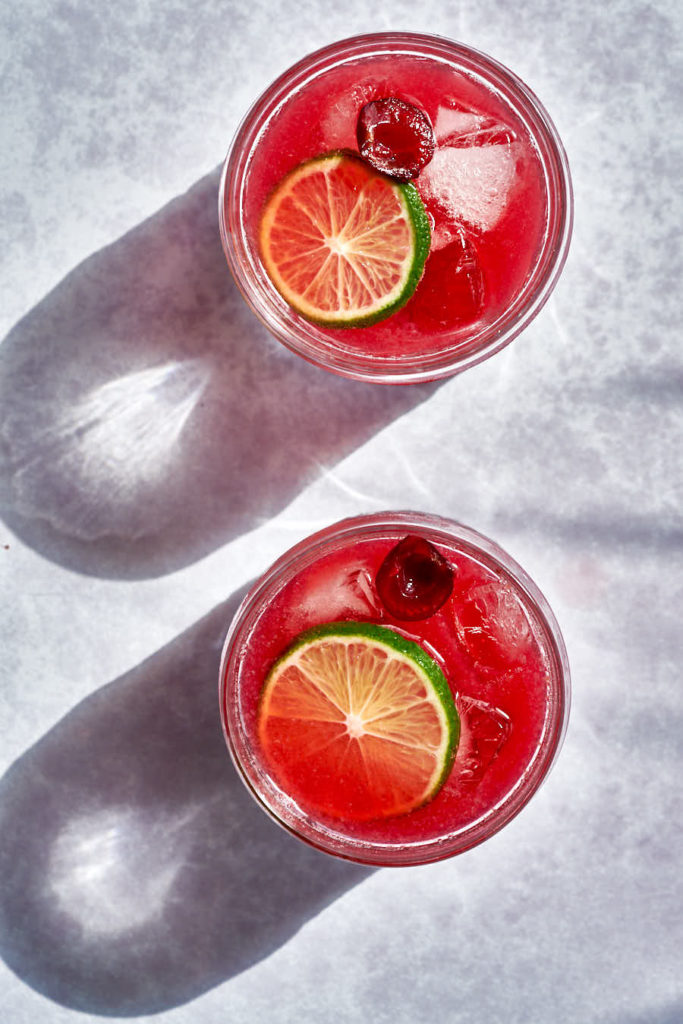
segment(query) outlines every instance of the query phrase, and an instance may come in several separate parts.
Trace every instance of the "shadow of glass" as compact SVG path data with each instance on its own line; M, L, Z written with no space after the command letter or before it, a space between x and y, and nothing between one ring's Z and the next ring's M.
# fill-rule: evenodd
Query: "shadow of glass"
M317 912L370 873L368 869L322 855L285 833L258 808L234 771L221 734L217 706L218 665L225 626L235 612L240 593L132 671L89 696L11 767L0 784L0 954L19 977L45 996L68 1007L99 1015L138 1016L171 1008L188 1001L268 955Z
M618 1017L611 1020L609 1024L680 1024L683 1019L683 1001L676 1001L667 1006L649 1009L632 1015L621 1012Z
M47 558L83 573L120 578L156 577L187 565L277 512L326 467L355 449L383 426L426 398L436 385L392 387L353 383L311 366L274 341L249 310L232 281L220 245L216 212L217 170L128 234L83 262L12 330L0 348L0 511L13 531Z

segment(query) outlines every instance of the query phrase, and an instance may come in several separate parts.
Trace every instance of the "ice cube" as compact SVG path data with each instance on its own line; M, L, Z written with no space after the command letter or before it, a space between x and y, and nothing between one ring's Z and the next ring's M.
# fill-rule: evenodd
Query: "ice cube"
M474 241L468 237L461 226L440 224L434 231L430 253L422 280L411 304L412 314L421 320L427 321L437 326L449 327L474 322L481 313L485 302L485 283Z
M299 610L307 625L325 621L366 618L382 619L383 611L375 590L374 581L370 572L363 567L357 567L348 571L340 578L336 573L325 572L324 569L308 578L305 588L299 597Z
M349 571L344 581L344 589L360 612L369 614L379 617L383 617L383 606L376 591L374 581L370 573L365 569L360 568Z
M505 211L516 174L516 144L468 144L460 146L445 146L438 148L431 161L422 172L419 179L419 189L425 202L436 204L442 215L452 222L463 221L483 231L491 230L498 222Z
M349 89L345 90L337 96L331 99L320 122L323 144L325 149L349 148L353 150L357 150L356 127L359 112L362 106L384 94L377 82L361 81Z
M462 132L448 142L450 146L469 147L479 147L493 145L510 145L515 142L516 136L512 129L492 119L488 118L482 120L474 129Z
M468 697L460 697L457 702L458 708L461 718L462 734L456 761L459 781L470 785L478 783L497 756L510 735L512 724L505 712L491 704Z
M499 670L513 668L524 663L532 640L530 623L518 598L510 587L500 583L482 583L469 591L465 599L456 606L455 625L458 638L473 659L478 665Z
M481 146L496 144L509 144L515 141L517 135L511 127L489 116L466 107L453 98L440 104L433 125L438 146L458 147Z
M448 221L442 221L431 227L430 254L440 250L454 242L458 244L462 235L462 229L459 224Z
M475 132L483 120L482 116L463 108L446 105L439 105L434 123L434 131L438 146L456 144L450 140L456 140L460 137Z

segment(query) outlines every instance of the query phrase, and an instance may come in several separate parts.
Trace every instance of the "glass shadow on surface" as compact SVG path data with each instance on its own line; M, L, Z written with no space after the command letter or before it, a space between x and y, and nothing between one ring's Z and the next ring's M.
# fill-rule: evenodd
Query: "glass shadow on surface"
M241 591L136 668L86 698L8 770L0 785L0 955L21 979L50 999L77 1010L101 1015L136 1016L162 1011L187 1002L270 954L326 905L370 874L372 870L321 854L282 831L256 805L233 769L221 732L216 693L220 652L226 627L242 597Z
M289 353L266 332L238 293L220 246L217 212L218 169L129 233L83 262L14 327L0 347L0 514L23 541L55 562L83 573L114 578L157 577L191 563L280 510L326 467L350 453L390 421L422 402L438 386L382 387L340 379Z

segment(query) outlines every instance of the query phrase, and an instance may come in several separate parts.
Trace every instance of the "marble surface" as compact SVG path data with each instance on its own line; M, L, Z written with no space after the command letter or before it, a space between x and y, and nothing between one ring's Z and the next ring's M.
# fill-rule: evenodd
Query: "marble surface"
M0 7L0 235L0 1020L7 1024L64 1024L107 1017L174 1024L267 1021L517 1024L677 1024L683 1019L680 640L681 594L681 221L683 16L677 0L507 4L493 0L325 6L320 0L231 2L31 0ZM397 390L352 384L308 366L274 343L247 312L225 269L216 226L217 167L244 110L275 74L315 47L357 32L391 28L434 31L484 49L522 75L550 110L568 149L577 199L574 241L562 280L537 321L503 353L443 385ZM573 714L563 752L546 786L518 818L490 842L454 860L422 868L371 871L313 853L273 826L243 792L224 751L216 707L216 665L222 637L243 587L293 541L344 515L393 507L425 509L462 520L506 546L543 588L563 628L573 672Z

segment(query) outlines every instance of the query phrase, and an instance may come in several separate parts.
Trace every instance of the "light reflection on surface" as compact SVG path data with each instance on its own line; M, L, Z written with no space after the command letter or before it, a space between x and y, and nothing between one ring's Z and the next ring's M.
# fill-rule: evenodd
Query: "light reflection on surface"
M58 834L50 853L46 884L60 911L68 916L88 935L112 937L144 926L162 915L178 873L184 865L191 834L185 827L196 813L191 811L180 818L164 819L151 823L146 815L124 808L111 808L71 819Z
M171 454L173 446L182 431L208 380L208 371L199 359L177 361L131 373L102 385L88 394L56 424L55 433L59 441L73 441L81 446L86 456L100 456L109 467L120 465L129 477L147 476L158 468L158 461Z
M49 521L58 529L68 527L70 533L88 539L99 536L105 528L111 529L111 515L104 516L101 510L115 508L122 521L127 519L126 508L141 497L141 489L150 486L169 470L169 464L177 455L176 446L182 431L209 381L210 368L198 357L135 371L108 382L87 393L60 416L48 433L29 432L30 444L16 452L12 482L18 512L46 516L46 507L39 497L46 491L46 480L55 481L55 487L64 492L64 500L49 507ZM87 501L77 499L79 495L88 495Z

